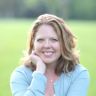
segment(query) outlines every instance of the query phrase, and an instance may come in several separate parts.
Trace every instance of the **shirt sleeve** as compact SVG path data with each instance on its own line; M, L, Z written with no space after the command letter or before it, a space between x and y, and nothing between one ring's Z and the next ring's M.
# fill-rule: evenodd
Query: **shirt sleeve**
M24 73L20 71L16 71L14 72L13 73L10 80L10 84L12 95L13 96L44 96L45 95L45 91L46 81L47 81L45 76L42 74L34 71L32 74L32 80L30 84L29 85L26 77Z
M87 96L87 92L90 79L89 81L89 74L87 70L83 70L83 71L79 73L71 83L71 86L70 86L66 96Z

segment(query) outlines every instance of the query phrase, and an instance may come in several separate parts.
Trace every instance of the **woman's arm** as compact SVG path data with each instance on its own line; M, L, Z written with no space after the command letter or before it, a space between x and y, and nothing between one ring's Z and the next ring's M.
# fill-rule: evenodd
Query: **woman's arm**
M88 87L89 83L89 74L87 70L84 70L78 74L79 75L75 77L75 78L72 82L70 87L66 96L86 96L87 94Z
M46 82L46 77L42 74L37 72L33 72L32 75L32 80L30 84L29 83L27 80L28 78L27 79L25 75L27 74L24 74L24 72L20 70L21 71L17 71L13 72L12 77L11 75L10 85L12 93L12 96L44 96L45 92L44 94L45 90Z

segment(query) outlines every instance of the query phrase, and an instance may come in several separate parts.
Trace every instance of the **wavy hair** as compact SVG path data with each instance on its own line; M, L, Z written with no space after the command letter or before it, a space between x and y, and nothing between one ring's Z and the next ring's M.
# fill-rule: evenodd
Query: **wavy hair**
M35 35L39 27L44 24L52 26L56 33L59 39L61 48L61 52L62 52L61 56L58 60L55 70L55 73L58 75L62 73L63 72L67 73L75 69L75 64L76 66L79 62L79 57L78 50L76 48L76 43L77 39L74 35L70 30L68 26L69 25L66 25L64 20L63 19L51 14L42 14L44 15L40 15L34 23L32 27L31 26L30 34L28 38L28 48L27 52L29 56L30 55L33 49L34 45L33 45L34 43ZM36 68L36 66L30 62L33 72Z

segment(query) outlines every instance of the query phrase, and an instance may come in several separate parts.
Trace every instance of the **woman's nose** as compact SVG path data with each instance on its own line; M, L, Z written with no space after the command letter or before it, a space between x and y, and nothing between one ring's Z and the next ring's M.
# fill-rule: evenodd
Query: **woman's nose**
M46 40L44 44L44 48L45 47L49 48L50 46L51 45L49 40Z

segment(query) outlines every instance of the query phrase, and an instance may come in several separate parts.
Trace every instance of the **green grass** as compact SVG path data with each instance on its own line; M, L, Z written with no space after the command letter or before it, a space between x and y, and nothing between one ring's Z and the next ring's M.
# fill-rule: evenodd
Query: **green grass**
M23 54L22 53L23 50L25 50L26 46L27 33L32 23L32 20L0 20L0 96L11 96L11 94L9 84L10 77L11 73L15 67L19 65L19 61ZM96 93L96 78L95 74L96 64L96 59L95 61L96 55L96 22L94 21L70 21L66 22L68 23L72 30L78 38L78 47L80 51L80 60L83 65L88 68L88 69L90 73L90 79L91 77L90 87L88 92L88 96L94 96Z

